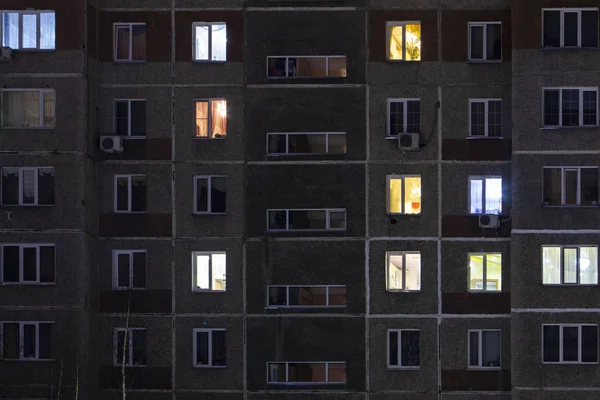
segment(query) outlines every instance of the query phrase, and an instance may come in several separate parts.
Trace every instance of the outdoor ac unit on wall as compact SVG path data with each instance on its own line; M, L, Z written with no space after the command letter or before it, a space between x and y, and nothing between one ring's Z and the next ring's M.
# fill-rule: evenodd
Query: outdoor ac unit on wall
M100 136L100 148L103 152L110 153L119 153L123 152L122 137L118 136Z
M420 146L419 145L419 133L398 133L398 148L404 150L418 150Z
M479 227L484 228L497 228L501 225L500 224L499 216L494 214L485 214L479 216Z

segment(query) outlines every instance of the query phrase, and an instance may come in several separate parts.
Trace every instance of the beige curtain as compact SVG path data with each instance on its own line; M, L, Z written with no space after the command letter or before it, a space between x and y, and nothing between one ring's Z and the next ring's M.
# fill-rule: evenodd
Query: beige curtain
M196 101L196 137L208 137L208 101Z
M227 123L226 118L226 100L213 100L211 106L211 113L212 127L211 138L220 137L226 136L226 127Z

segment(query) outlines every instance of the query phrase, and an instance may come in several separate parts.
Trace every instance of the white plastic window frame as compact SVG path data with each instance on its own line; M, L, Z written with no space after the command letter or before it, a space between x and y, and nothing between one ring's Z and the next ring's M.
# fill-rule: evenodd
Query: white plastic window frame
M542 92L542 128L547 129L552 129L565 128L569 129L576 128L591 128L600 126L600 100L598 94L599 92L598 87L543 87ZM563 103L562 105L563 90L579 90L579 105L578 109L579 115L579 124L576 126L563 126ZM546 112L545 95L546 91L558 91L559 96L558 99L559 110L558 108L559 121L558 125L545 125L545 116ZM584 115L584 101L583 97L584 92L596 92L596 124L592 125L583 125Z
M0 324L0 337L2 338L1 343L0 351L2 354L1 360L34 361L52 361L55 359L49 358L40 358L39 355L39 324L54 324L54 321L2 321ZM4 347L4 324L19 324L19 347L20 351L19 358L14 359L12 358L5 358L3 351ZM24 325L35 325L35 357L25 357L24 354L25 345L24 344Z
M588 324L585 323L581 324L542 324L541 336L541 356L542 364L547 365L591 365L598 364L600 358L598 352L596 357L597 361L593 362L583 362L582 359L582 327L595 327L597 332L597 340L600 335L597 324ZM559 326L559 361L544 361L544 326ZM578 327L578 361L563 361L564 356L563 341L563 329L566 327ZM600 349L600 346L596 347Z
M599 7L586 7L582 8L542 8L541 29L541 36L542 46L543 46L544 34L544 20L546 12L560 12L560 47L542 47L544 49L574 48L582 48L582 11L599 11ZM577 39L578 43L577 46L564 46L564 17L565 13L578 13L578 28ZM592 49L599 47L588 47Z
M212 344L213 338L213 332L217 331L224 332L228 331L224 328L193 328L193 368L227 368L226 364L222 366L218 366L213 365L213 348ZM200 333L208 333L208 347L207 351L208 355L208 364L199 364L197 358L197 351L198 347L197 334Z
M469 329L467 336L467 344L468 352L467 359L468 369L499 370L502 368L502 344L501 329ZM499 340L500 338L499 344L500 362L500 366L483 366L483 349L482 345L483 341L483 332L500 332ZM472 332L476 332L478 335L478 365L476 366L469 365L471 358L471 348L470 337Z
M346 285L337 285L334 284L330 285L267 285L267 292L266 309L292 308L290 309L301 308L307 308L311 309L316 308L345 308L347 304L341 305L330 305L330 289L341 288L346 288ZM326 288L326 305L290 305L290 288ZM270 300L269 291L272 288L286 288L286 304L284 305L270 304Z
M227 26L226 22L220 21L216 22L194 22L192 25L192 61L198 63L223 63L227 62L227 40L225 43L225 60L212 60L213 44L213 37L212 26L218 25L224 25L227 33ZM205 60L197 58L195 45L196 41L196 26L208 26L208 59Z
M331 136L342 136L346 137L346 132L268 132L266 138L266 155L273 156L300 156L323 155L333 154L337 155L346 154L346 153L330 153L329 138ZM318 135L325 136L326 150L324 153L293 153L289 152L289 136L301 136L303 135L310 136L314 135ZM285 136L285 147L286 151L281 153L277 152L269 152L269 139L273 136Z
M266 213L267 231L272 232L322 232L326 231L341 232L346 231L347 227L347 213L345 208L316 208L312 209L267 209ZM289 229L290 219L290 212L295 212L297 211L304 211L308 212L315 211L324 211L326 214L326 229ZM282 212L286 212L286 229L269 229L269 212ZM344 228L331 228L331 213L344 213Z
M502 122L500 126L501 132L501 136L490 136L489 133L490 102L500 102L501 112L502 112L502 98L473 98L469 100L469 138L491 138L502 139ZM484 135L473 135L472 108L472 104L478 104L483 102L484 106ZM502 121L502 114L501 116L501 123Z
M486 29L488 25L500 25L500 37L502 42L502 21L485 21L479 22L468 22L468 60L471 62L477 62L498 63L502 62L503 58L502 49L501 50L500 59L496 60L488 60L487 47L488 40L487 33L487 29ZM483 51L482 58L473 58L471 53L472 35L472 27L477 27L482 26L483 42Z
M4 285L38 285L47 286L56 284L56 275L53 282L40 282L40 264L41 260L40 255L40 247L50 247L54 248L54 257L53 264L56 270L56 246L52 243L2 243L0 246L0 259L1 269L0 282ZM19 282L4 282L3 278L4 276L4 247L19 247ZM26 281L23 279L24 273L24 261L23 254L25 248L36 248L36 280L30 281Z

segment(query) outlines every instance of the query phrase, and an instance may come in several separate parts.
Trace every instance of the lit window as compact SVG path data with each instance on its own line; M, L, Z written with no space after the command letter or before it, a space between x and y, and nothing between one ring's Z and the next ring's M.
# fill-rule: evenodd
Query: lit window
M27 206L54 205L54 195L55 187L54 168L50 167L31 167L13 168L10 167L6 168L2 168L2 205Z
M386 252L386 289L389 291L421 291L421 256L420 252Z
M192 290L197 291L226 291L226 252L192 252L193 284Z
M421 177L408 175L398 176L387 176L387 210L388 214L421 214Z
M544 117L543 124L546 127L565 127L594 126L598 125L598 87L588 87L586 88L543 88Z
M54 283L55 279L55 246L52 244L11 244L2 245L2 257L1 261L2 269L2 283L9 284L19 283L26 284L43 284Z
M586 324L557 324L555 325L543 325L543 343L542 347L543 353L542 359L543 363L574 364L598 363L598 325Z
M54 11L27 11L6 11L1 13L2 41L2 46L14 49L33 50L54 50L56 38L55 31L56 20Z
M346 56L269 56L267 59L267 78L320 77L346 77Z
M118 365L137 366L146 365L147 361L147 337L145 328L116 328L114 331L113 344L114 364Z
M502 177L480 177L469 177L469 212L472 214L502 214Z
M50 89L2 89L2 128L47 128L55 126L55 91Z
M146 133L146 100L120 99L115 101L115 133L119 135L135 137L145 137Z
M598 284L598 246L542 246L543 284L594 285Z
M194 176L194 196L195 202L194 213L213 214L224 214L226 211L226 176Z
M405 329L399 330L395 329L393 330L388 330L388 360L387 364L388 368L414 368L420 366L420 331L416 329Z
M420 99L387 99L388 109L388 125L387 136L397 136L403 133L420 133Z
M197 22L193 24L193 39L194 43L193 50L193 60L198 61L226 61L227 34L226 25L224 22L217 22L211 23Z
M196 125L196 132L195 134L197 138L222 138L226 137L227 131L227 101L223 99L212 99L208 100L195 101Z
M2 359L7 360L48 360L52 359L51 351L53 322L40 322L24 321L22 322L2 322L0 334L2 338Z
M113 250L113 289L142 289L146 288L146 250Z
M114 61L146 61L146 23L118 23L114 25Z
M555 9L543 9L543 48L577 47L592 48L598 47L598 8L559 8Z
M387 22L388 55L387 56L388 60L421 61L421 26L420 22Z
M596 206L598 203L598 195L599 187L597 167L544 167L543 170L543 204L550 206L564 205L573 206Z
M502 42L501 38L502 30L502 26L500 22L489 22L485 23L473 22L469 24L469 59L472 61L499 61L502 57Z
M146 212L146 188L147 184L145 175L115 175L114 180L114 213L129 212Z
M502 275L502 262L500 253L469 253L469 291L501 291Z
M502 137L502 101L499 99L469 99L470 109L470 136L475 137Z
M226 329L193 329L194 362L193 366L206 368L225 367L226 365Z
M501 332L498 330L469 330L469 368L500 368L501 364Z

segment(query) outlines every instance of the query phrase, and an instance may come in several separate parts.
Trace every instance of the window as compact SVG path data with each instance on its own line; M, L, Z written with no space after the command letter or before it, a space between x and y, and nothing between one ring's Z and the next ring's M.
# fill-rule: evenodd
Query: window
M192 252L192 263L193 291L200 291L223 292L226 290L226 252Z
M6 360L48 360L52 359L51 351L52 333L52 322L33 322L27 321L25 322L2 322L2 330L1 334L2 340L2 358Z
M196 122L196 138L225 138L227 134L227 101L223 99L210 99L208 100L200 100L195 102Z
M114 25L114 61L146 61L146 23L118 23Z
M421 177L418 175L391 175L387 177L387 214L421 214Z
M387 56L388 60L417 61L421 61L421 24L418 22L387 22L387 31L388 51Z
M146 250L113 250L113 289L146 289L146 280L147 274L146 270L147 256Z
M226 329L193 329L194 363L194 367L226 367Z
M388 337L387 345L388 353L387 368L401 368L420 367L420 331L416 329L411 329L399 330L396 329L387 331Z
M267 155L308 155L331 154L346 154L346 134L339 132L312 133L267 133Z
M474 176L469 178L469 212L472 214L502 214L502 178L493 176Z
M194 176L194 196L195 200L194 213L201 214L224 214L226 211L226 176Z
M26 10L24 11L6 11L2 12L2 19L0 23L0 27L2 27L2 46L14 49L29 50L55 50L55 27L56 23L54 11L47 10L41 11Z
M580 9L572 8L563 8L559 9L543 9L543 48L577 47L592 48L598 47L598 8L584 8Z
M598 87L589 87L587 88L543 88L544 118L543 127L568 127L591 126L597 126L598 104L597 100L598 96Z
M500 61L502 58L502 42L501 38L502 34L502 27L501 22L469 22L469 60L474 61Z
M267 307L272 308L318 307L345 307L346 303L346 286L342 285L293 285L287 286L273 285L268 287Z
M567 325L543 325L543 363L577 364L594 363L598 363L598 325L586 324L572 324Z
M6 284L12 283L35 284L41 284L54 283L55 279L55 246L52 244L11 244L2 244L2 282Z
M193 24L193 39L194 43L193 52L193 60L198 61L210 61L215 62L222 61L226 61L227 36L226 23L222 22L205 23L203 22L197 22Z
M544 167L543 170L544 187L543 204L547 206L596 206L598 203L598 167Z
M397 136L402 133L420 133L420 99L387 99L388 111L388 128L387 135L392 137Z
M321 231L325 230L332 231L344 231L346 228L346 209L269 209L267 212L267 226L269 231L279 231L283 230L292 231L300 231L304 230L315 231Z
M469 291L491 291L496 292L502 290L501 284L502 282L502 261L500 253L469 253Z
M30 167L14 168L8 167L2 169L2 205L27 206L54 205L54 189L55 183L53 167Z
M117 135L136 137L146 137L146 100L120 99L115 101L115 131Z
M302 361L294 362L271 362L267 363L267 384L290 384L294 385L301 384L341 384L346 383L346 362L324 362Z
M55 102L56 100L55 91L50 89L2 89L2 128L25 128L29 129L38 128L51 128L55 126Z
M146 365L147 341L146 332L146 328L115 328L113 340L114 348L114 365L139 366Z
M147 184L145 175L115 175L114 204L114 213L121 213L146 212L146 188Z
M469 330L469 344L468 348L469 354L469 368L500 368L501 364L501 341L500 330Z
M502 101L499 99L469 99L470 111L470 129L469 134L473 137L502 137Z
M267 59L267 77L272 78L282 78L297 77L301 78L320 77L346 77L346 56L269 56Z
M560 284L569 285L598 285L598 246L579 246L575 245L565 246L547 245L549 246L542 246L543 284L556 285Z
M421 256L420 252L386 252L386 291L404 291L408 292L421 290Z

